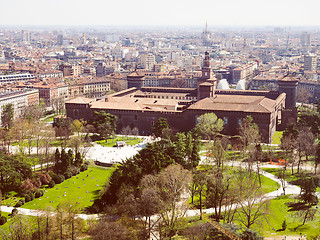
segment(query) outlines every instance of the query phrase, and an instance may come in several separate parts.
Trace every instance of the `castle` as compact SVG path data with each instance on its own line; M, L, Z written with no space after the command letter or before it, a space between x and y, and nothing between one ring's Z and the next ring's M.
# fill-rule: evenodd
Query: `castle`
M103 111L118 116L117 127L119 132L124 126L137 127L141 135L148 135L152 133L152 128L158 118L162 117L167 119L170 126L176 130L185 132L190 130L196 125L198 117L203 114L213 112L224 121L224 128L223 133L229 135L237 135L242 119L249 115L251 115L255 123L258 125L263 141L269 143L275 131L283 129L289 121L296 121L297 112L295 106L296 88L298 81L289 75L279 81L279 91L226 90L220 90L216 89L217 83L217 79L213 77L210 65L209 53L206 52L202 70L202 76L197 80L198 84L198 88L172 88L144 87L139 82L141 75L134 73L130 74L127 79L128 83L128 89L107 96L102 100L97 100L79 97L66 102L66 107L67 117L74 119L83 119L88 120L92 119L94 111Z

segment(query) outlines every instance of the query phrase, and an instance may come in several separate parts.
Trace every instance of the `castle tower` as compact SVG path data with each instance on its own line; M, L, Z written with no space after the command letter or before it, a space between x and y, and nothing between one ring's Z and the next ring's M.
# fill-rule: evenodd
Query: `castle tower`
M128 88L136 87L137 89L141 89L144 85L144 75L141 74L135 70L134 72L133 72L128 75L127 76L127 84Z
M288 109L292 109L296 107L296 96L298 81L296 78L289 74L286 76L278 81L279 91L281 93L286 93L285 108Z
M202 77L201 77L203 80L208 79L210 79L212 74L212 72L210 64L210 56L208 52L205 52L205 57L203 61L202 73Z
M203 61L202 74L202 76L201 77L197 79L198 91L198 99L201 99L207 97L213 97L217 84L217 79L213 77L210 61L210 56L208 52L205 52L205 57Z

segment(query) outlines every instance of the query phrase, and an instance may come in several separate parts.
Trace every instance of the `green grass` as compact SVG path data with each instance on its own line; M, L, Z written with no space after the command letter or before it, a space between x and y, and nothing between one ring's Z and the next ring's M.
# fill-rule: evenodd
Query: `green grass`
M135 145L141 142L142 140L141 138L125 137L121 137L117 136L116 138L106 140L94 141L97 143L103 146L108 147L113 147L117 141L122 141L126 142L127 145Z
M114 169L109 169L97 167L92 167L90 166L88 170L70 178L50 189L46 189L45 195L38 199L34 199L33 201L29 202L22 206L23 208L32 209L41 209L45 210L49 207L55 209L59 203L66 201L77 205L79 209L91 206L94 199L98 197L99 192L103 187L106 182L109 178L113 170Z
M320 233L320 212L316 213L314 221L307 221L304 226L300 226L303 220L294 215L294 211L288 212L289 208L286 204L287 203L296 201L290 197L292 196L285 196L279 197L270 201L268 219L268 223L263 226L263 236L286 235L299 235L301 232L304 236L306 233L308 237L313 236ZM281 231L284 218L287 224L287 228L285 231ZM320 206L320 204L318 204L318 209Z
M281 144L281 140L283 133L283 131L276 131L273 136L272 139L272 144Z

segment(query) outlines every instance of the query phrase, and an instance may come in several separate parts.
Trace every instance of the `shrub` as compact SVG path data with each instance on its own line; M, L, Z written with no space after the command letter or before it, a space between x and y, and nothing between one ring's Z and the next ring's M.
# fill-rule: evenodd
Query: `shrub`
M80 171L82 172L88 169L88 166L84 164L82 165L81 166Z
M32 180L28 178L28 179L25 180L21 185L21 190L22 188L25 193L29 193L34 192L37 188L33 183L33 181Z
M80 169L76 167L72 167L74 168L71 168L71 172L73 176L74 176L80 173Z
M18 209L17 208L13 208L11 213L11 217L13 217L18 213Z
M44 195L44 191L42 190L38 190L35 194L35 198L38 198Z
M7 218L4 216L0 216L0 225L2 225L6 223L7 222Z
M20 199L15 205L14 207L22 207L20 206L24 205L25 201L24 199Z
M45 172L47 173L39 173L38 176L40 180L43 185L48 185L49 183L52 179L50 175L48 174L50 173Z
M48 185L50 187L48 188L53 188L55 186L55 182L52 180L51 180Z
M65 179L66 178L62 175L58 174L59 175L55 175L52 179L56 184L58 184L62 183Z
M89 161L84 161L84 163L83 164L88 166L90 163Z
M72 173L70 172L65 172L64 175L65 179L68 179L72 177Z
M27 194L25 196L25 202L29 202L33 200L34 199L34 195L31 193Z

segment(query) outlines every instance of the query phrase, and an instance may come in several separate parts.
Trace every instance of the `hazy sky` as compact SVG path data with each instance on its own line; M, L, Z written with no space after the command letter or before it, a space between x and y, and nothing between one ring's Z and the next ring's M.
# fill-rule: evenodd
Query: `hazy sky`
M293 0L198 0L160 0L158 1L150 0L61 0L0 0L1 11L0 16L0 25L176 25L204 25L207 20L209 26L220 25L277 25L281 26L308 25L316 26L320 25L320 18L318 14L320 7L320 1L316 0L305 0L301 1Z

